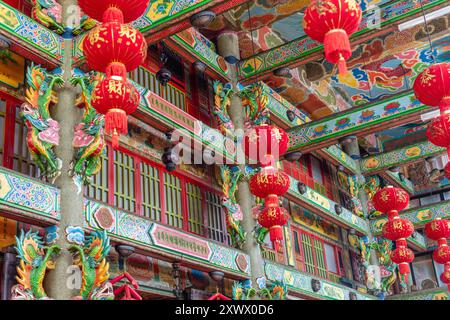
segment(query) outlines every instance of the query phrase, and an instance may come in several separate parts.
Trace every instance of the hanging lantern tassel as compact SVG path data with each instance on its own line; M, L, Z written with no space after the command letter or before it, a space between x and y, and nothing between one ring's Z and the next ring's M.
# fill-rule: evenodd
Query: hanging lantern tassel
M112 147L115 149L119 146L119 135L128 133L127 115L125 111L121 109L111 109L106 113L105 120L105 129L106 133L112 135Z
M337 64L340 76L344 76L348 72L347 68L346 61L351 55L351 48L349 39L348 35L346 31L342 29L333 29L325 34L324 41L325 56L326 60L333 64Z
M282 226L278 225L274 225L276 226L273 226L269 229L270 239L274 247L275 252L278 252L281 242L283 239L283 233Z
M407 283L408 281L408 277L407 279L406 275L410 273L410 268L408 263L405 262L398 264L399 272L401 275L405 275L405 282Z

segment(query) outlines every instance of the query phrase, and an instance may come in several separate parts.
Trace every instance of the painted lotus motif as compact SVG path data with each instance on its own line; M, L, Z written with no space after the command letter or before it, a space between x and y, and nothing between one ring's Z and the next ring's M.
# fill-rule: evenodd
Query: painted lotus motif
M385 113L385 115L393 114L401 110L403 108L400 108L400 103L396 102L392 102L388 104L384 107Z
M337 120L335 124L336 126L335 131L342 129L343 129L350 126L351 122L350 118L348 117L344 118L342 118Z

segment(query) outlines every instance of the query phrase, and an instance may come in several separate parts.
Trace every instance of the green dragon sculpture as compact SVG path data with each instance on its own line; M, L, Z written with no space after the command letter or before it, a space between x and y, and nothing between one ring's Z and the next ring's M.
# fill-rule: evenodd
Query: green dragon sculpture
M233 283L232 290L232 296L233 300L249 300L257 295L264 300L285 300L288 292L286 282L277 280L275 281L271 281L269 285L267 285L267 281L265 277L257 278L258 285L258 289L253 288L251 280L241 281L237 281Z
M224 135L230 137L234 137L234 126L232 121L228 113L228 109L231 103L231 99L230 98L233 93L232 85L230 83L224 84L217 80L215 80L213 84L214 91L215 95L215 100L213 114L218 119L219 125L218 127L220 132Z
M114 296L112 286L109 280L109 263L106 262L106 256L108 255L110 248L109 238L106 231L94 231L84 240L84 235L81 236L82 240L75 242L72 239L78 238L70 235L82 234L81 228L66 228L68 242L74 243L67 248L74 256L74 263L80 267L82 275L82 283L79 296L74 299L80 300L113 300ZM83 245L78 244L83 241Z
M27 87L25 101L21 108L21 115L24 120L28 130L27 135L27 144L31 157L38 166L41 172L41 177L53 183L60 174L62 162L54 153L54 147L59 144L59 123L50 117L49 107L53 103L57 103L57 98L52 89L57 85L61 85L65 82L59 75L55 75L45 72L47 71L39 66L32 64L27 68L26 81Z
M70 173L73 177L74 181L78 188L78 192L80 193L84 184L88 184L93 176L101 170L102 160L101 158L104 153L105 148L104 129L103 131L104 121L104 116L96 112L91 103L91 94L96 85L102 78L99 73L93 72L89 74L81 76L74 76L71 80L72 85L80 85L82 92L77 101L77 105L83 105L84 110L82 122L77 125L74 130L73 146L76 150L74 158L71 164L71 168Z
M380 265L384 270L382 270L381 283L381 291L387 293L389 292L392 286L395 282L397 277L396 272L397 266L391 261L390 256L393 247L393 243L389 240L382 237L377 237L375 241L371 243L371 248L375 250L379 261Z
M62 13L61 15L62 8L60 4L54 0L32 0L33 9L32 10L32 17L37 21L48 28L53 30L58 34L63 34L65 30L64 26L62 22ZM73 35L79 35L83 31L89 30L96 25L96 21L90 18L82 12L78 12L78 21L73 21L78 24L72 31Z
M249 128L256 125L260 125L266 123L268 120L269 110L267 106L269 102L269 97L264 91L263 87L260 83L256 83L245 87L245 88L240 91L239 95L240 95L245 112L246 116L245 124L246 128Z
M238 187L238 184L243 175L238 167L231 167L223 164L220 168L220 175L223 195L222 198L222 205L226 212L226 220L228 232L232 241L233 246L241 248L246 239L246 235L241 224L243 218L241 209L239 204L237 203L235 194Z
M283 281L275 280L277 281L271 281L271 283L267 286L259 290L259 296L264 300L286 300L287 292L288 292L286 283Z
M247 280L247 282L245 282L235 281L232 287L232 299L235 300L249 300L257 294L257 290L252 287L250 282L250 285Z
M54 245L47 247L43 245L42 239L38 234L38 232L29 231L25 234L22 229L20 236L16 238L16 250L20 259L20 263L17 269L18 276L16 277L18 284L12 288L12 300L30 300L49 299L43 287L43 282L48 269L54 269L55 265L53 260L55 255L58 255L61 249L58 245Z

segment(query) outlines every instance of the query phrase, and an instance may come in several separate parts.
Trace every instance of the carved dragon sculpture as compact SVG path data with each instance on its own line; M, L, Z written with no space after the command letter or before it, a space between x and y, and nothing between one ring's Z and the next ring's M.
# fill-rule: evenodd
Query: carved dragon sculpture
M390 291L391 287L395 282L396 278L396 272L397 266L392 262L390 258L390 254L392 250L393 245L392 241L386 239L382 237L378 237L371 245L371 248L375 250L380 264L384 269L384 277L382 273L381 286L381 290L386 293Z
M233 300L248 300L253 297L257 294L257 290L252 287L251 285L251 281L239 282L241 281L235 281L232 287L232 296Z
M74 131L73 145L76 151L71 167L71 173L80 193L83 184L88 184L91 178L100 171L102 162L101 157L104 153L105 147L104 132L103 128L104 122L104 116L96 112L91 103L91 97L92 91L101 78L100 74L94 72L84 76L74 76L71 80L72 85L80 85L82 92L77 102L77 105L83 104L84 108L82 122L75 127Z
M32 0L33 7L32 12L32 17L37 21L48 28L54 30L58 34L63 34L65 30L62 21L62 16L61 12L62 8L58 2L54 0ZM72 30L72 34L76 35L80 34L83 30L88 30L92 28L96 25L96 21L90 18L86 15L80 10L78 17L79 21L74 21L78 23L78 26Z
M22 229L20 236L16 238L16 250L20 259L20 263L17 269L18 276L16 277L18 284L12 288L12 300L28 300L49 299L43 287L43 282L48 268L49 269L54 269L53 257L59 253L61 249L58 245L53 245L48 247L44 246L41 238L38 234L38 232L29 231L25 234Z
M232 121L228 113L228 107L230 106L231 102L230 98L233 93L232 87L230 83L224 84L217 80L213 82L213 86L215 95L215 100L213 114L218 119L219 125L219 130L223 135L231 137L234 136L234 126Z
M59 176L62 165L61 159L57 158L54 152L54 147L59 144L59 123L50 117L49 105L58 101L53 91L54 86L63 84L65 82L60 76L47 73L42 67L31 64L27 70L26 79L27 84L26 97L26 102L22 105L21 114L24 120L28 130L27 137L27 145L31 156L41 171L42 177L52 182Z
M269 102L269 96L264 92L264 88L260 83L256 83L248 86L239 92L245 110L246 116L245 127L249 128L256 125L260 125L266 123L268 119L269 110L267 106Z
M245 240L246 235L241 225L242 216L242 212L240 207L236 200L235 195L240 180L242 176L242 173L238 167L231 167L223 164L220 168L220 174L223 194L222 199L222 205L226 212L226 217L227 229L234 246L241 248Z
M74 256L74 263L80 267L82 275L82 283L80 291L80 296L75 299L83 300L114 300L113 288L109 280L109 263L106 262L106 256L108 255L110 248L110 243L106 231L93 231L86 239L82 245L72 242L73 243L68 249Z

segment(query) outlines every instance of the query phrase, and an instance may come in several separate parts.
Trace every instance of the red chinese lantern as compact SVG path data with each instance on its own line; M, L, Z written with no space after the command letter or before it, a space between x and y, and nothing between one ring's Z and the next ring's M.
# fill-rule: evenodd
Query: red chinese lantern
M325 56L326 60L334 64L338 64L339 74L342 75L347 72L346 61L350 58L352 53L349 38L349 36L357 30L362 18L362 11L358 3L354 0L312 0L309 6L305 11L303 21L303 27L306 34L313 39L324 44Z
M289 215L287 211L283 208L278 205L278 199L277 195L272 197L274 198L266 200L266 206L265 208L258 217L258 221L261 226L265 228L269 229L270 239L274 246L275 251L278 251L279 245L283 237L283 231L282 227L286 224L289 219Z
M432 120L428 126L426 133L429 141L435 145L441 147L447 148L450 144L450 114L444 113Z
M118 146L118 138L120 134L124 134L128 132L127 119L127 115L135 112L139 105L140 101L140 95L133 85L124 78L114 76L110 76L103 79L95 88L91 100L92 106L100 113L105 115L105 131L112 136L112 144L114 148Z
M372 200L375 208L377 210L384 213L387 213L389 217L393 217L398 215L398 211L404 210L408 206L409 202L409 195L405 190L391 186L388 186L384 188L379 190L374 196Z
M444 245L440 245L433 253L433 258L437 263L441 264L445 264L449 262L450 262L450 247L446 244Z
M122 18L121 19L120 23L129 23L139 18L145 11L149 4L149 0L79 0L78 4L85 14L96 20L105 22Z
M429 106L440 106L441 113L445 113L450 107L450 63L438 63L430 66L419 74L415 81L413 86L416 98L422 103Z
M391 252L390 257L393 262L397 264L398 264L400 274L404 275L410 273L409 263L411 263L414 259L414 253L410 249L405 246L398 246L396 249Z
M395 241L399 239L405 239L411 236L414 231L414 225L408 220L396 217L396 218L388 220L383 226L382 231L384 237L390 240Z
M261 198L265 198L270 195L283 196L288 190L290 185L290 181L289 176L285 173L271 167L266 167L261 169L261 171L251 177L250 182L250 187L251 193L257 197Z
M274 166L276 161L287 151L288 147L289 139L286 133L283 129L265 124L264 125L256 126L246 132L243 141L244 152L248 158L255 161L263 166Z
M444 272L441 274L440 278L443 283L447 284L449 292L450 290L450 263L447 263L445 266Z
M450 237L450 221L444 219L438 218L436 218L436 219L432 221L427 223L424 228L426 236L431 239L437 241L441 241L442 239L446 240L445 239Z
M146 57L147 51L147 47L146 42L142 34L137 30L128 25L111 22L96 27L89 32L83 42L83 50L88 64L90 68L100 72L109 73L114 73L126 78L126 72L134 70L142 64Z

